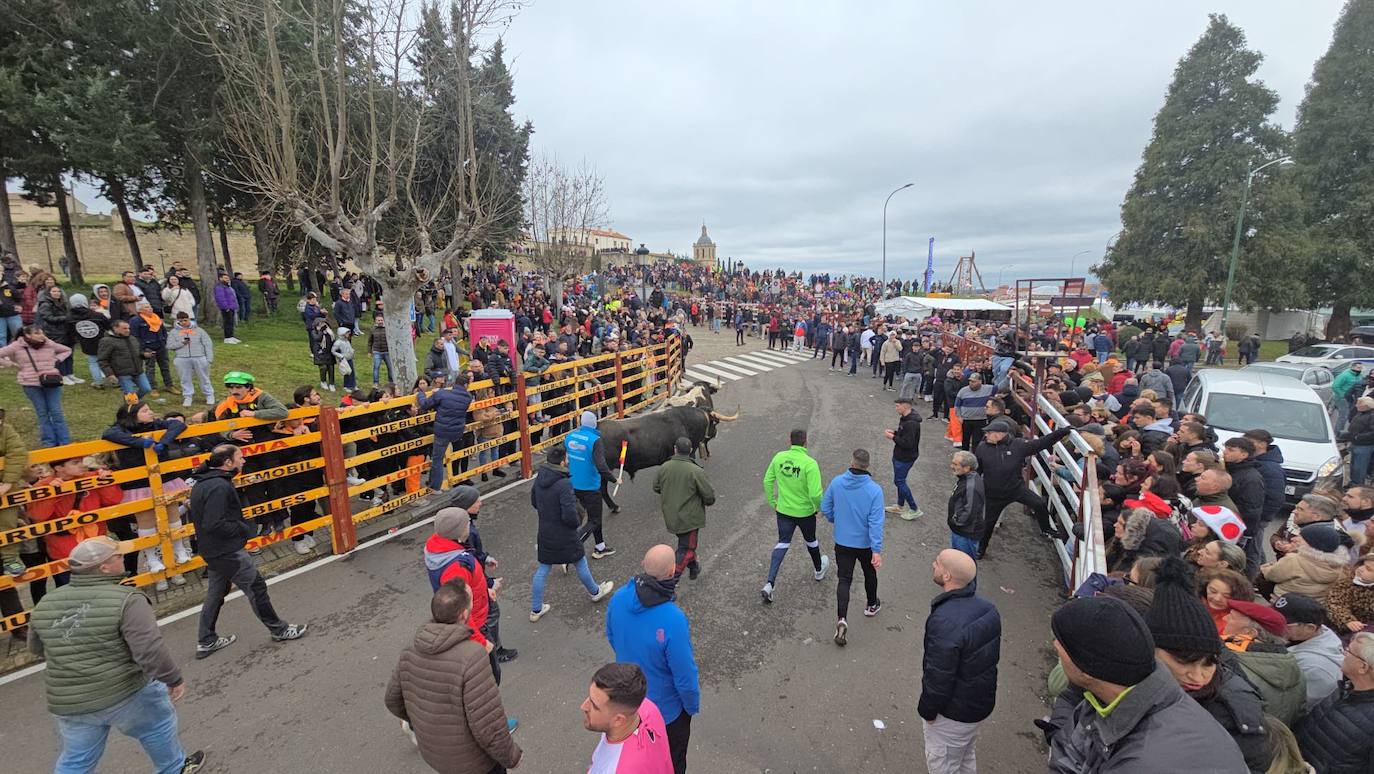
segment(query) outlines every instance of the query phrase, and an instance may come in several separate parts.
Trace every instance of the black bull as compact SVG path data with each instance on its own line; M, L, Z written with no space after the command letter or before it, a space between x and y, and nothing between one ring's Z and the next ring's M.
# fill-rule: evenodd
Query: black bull
M637 471L663 464L674 455L674 445L677 438L684 437L691 442L694 455L700 448L703 458L709 457L709 441L715 437L718 423L722 421L733 421L738 415L731 417L697 407L676 407L619 420L607 420L599 423L601 442L607 465L614 473L620 468L619 458L622 442L628 441L624 470L632 477Z

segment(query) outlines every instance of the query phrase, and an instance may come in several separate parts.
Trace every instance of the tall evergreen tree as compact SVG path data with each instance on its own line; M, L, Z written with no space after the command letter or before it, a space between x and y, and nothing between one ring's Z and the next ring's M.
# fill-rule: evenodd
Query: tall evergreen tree
M1278 104L1278 95L1253 76L1263 56L1247 48L1243 32L1221 15L1212 15L1207 29L1177 66L1163 106L1155 118L1153 134L1121 209L1123 231L1095 271L1116 301L1162 303L1186 309L1188 327L1200 326L1204 301L1221 298L1235 221L1248 170L1282 154L1286 138L1282 130L1267 120ZM1252 303L1282 303L1273 299L1251 297Z
M498 260L504 255L509 245L519 240L523 230L521 197L528 166L529 143L533 128L532 122L518 124L510 111L515 101L512 76L504 61L503 41L499 37L483 58L476 75L473 109L473 126L475 146L478 155L483 161L482 170L487 179L485 183L499 209L495 222L482 248L482 257L487 260Z
M1318 61L1299 112L1294 137L1294 154L1299 168L1316 257L1308 274L1313 295L1319 303L1331 303L1333 310L1326 332L1331 339L1349 331L1351 307L1358 303L1368 304L1374 289L1374 0L1349 0L1336 24L1331 44L1325 55Z

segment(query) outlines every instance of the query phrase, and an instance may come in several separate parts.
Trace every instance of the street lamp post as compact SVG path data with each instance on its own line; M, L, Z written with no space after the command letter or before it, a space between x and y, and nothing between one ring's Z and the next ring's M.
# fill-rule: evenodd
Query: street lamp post
M1248 169L1244 186L1234 234L1223 301L1221 331L1223 337L1227 336L1226 329L1232 294L1240 241L1242 233L1245 210L1248 203L1248 197L1254 176L1265 168L1275 165L1284 165L1293 163L1290 156L1282 156L1255 168Z
M882 219L883 224L882 229L882 283L881 292L882 298L885 298L886 292L886 212L888 204L893 196L900 191L912 187L915 183L908 183L890 192L884 203Z
M1070 279L1074 277L1074 268L1076 264L1076 258L1082 255L1088 254L1092 252L1091 250L1082 250L1072 256L1071 261L1071 266L1069 274Z

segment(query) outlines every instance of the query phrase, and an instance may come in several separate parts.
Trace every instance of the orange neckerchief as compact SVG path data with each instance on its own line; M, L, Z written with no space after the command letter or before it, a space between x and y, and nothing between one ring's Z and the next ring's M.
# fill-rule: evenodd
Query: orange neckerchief
M139 317L144 320L151 332L156 333L161 329L163 320L157 314L151 311L139 312Z
M1234 652L1246 652L1254 640L1253 636L1243 635L1223 637L1223 644L1229 649Z
M217 405L215 412L216 418L220 419L224 418L227 412L233 412L235 416L246 406L251 404L263 393L254 386L240 399L230 395Z

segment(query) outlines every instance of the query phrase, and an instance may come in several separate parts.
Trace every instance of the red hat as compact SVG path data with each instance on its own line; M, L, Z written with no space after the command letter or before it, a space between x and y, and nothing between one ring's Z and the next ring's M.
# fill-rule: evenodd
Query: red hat
M1128 508L1142 508L1150 511L1158 518L1166 518L1172 514L1172 506L1157 495L1147 491L1138 499L1127 499L1122 504Z
M1285 635L1287 622L1282 613L1271 607L1257 603L1238 600L1229 600L1229 609L1238 612L1254 621L1263 628L1276 635Z

